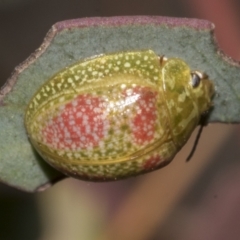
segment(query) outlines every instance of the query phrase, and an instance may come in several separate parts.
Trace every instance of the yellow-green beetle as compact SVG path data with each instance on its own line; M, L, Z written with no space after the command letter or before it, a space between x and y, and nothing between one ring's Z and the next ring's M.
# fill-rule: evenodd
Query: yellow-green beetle
M33 97L27 108L25 118L25 124L30 141L41 156L55 168L70 176L88 180L103 181L120 179L157 169L169 163L189 138L193 130L199 123L201 115L210 109L213 92L213 85L207 77L199 72L192 72L187 64L179 58L168 59L159 57L151 50L141 51L123 52L99 56L79 62L62 70L47 81Z

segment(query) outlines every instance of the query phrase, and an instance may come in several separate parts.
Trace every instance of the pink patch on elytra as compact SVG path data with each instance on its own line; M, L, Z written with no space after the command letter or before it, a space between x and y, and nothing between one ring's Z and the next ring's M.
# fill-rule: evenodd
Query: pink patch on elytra
M162 160L160 156L158 155L156 156L152 156L145 162L144 163L143 168L146 170L151 170L156 169L156 168Z
M145 143L149 142L154 138L154 134L157 117L157 111L156 102L157 92L156 92L151 89L147 87L137 87L133 89L133 93L134 95L138 95L138 99L136 102L136 108L137 112L132 121L132 132L134 140L137 144L141 145Z
M58 108L59 114L55 117L50 120L46 126L42 131L43 137L46 143L52 147L58 149L73 150L77 148L81 148L94 147L98 145L100 140L104 137L108 127L108 121L104 115L104 107L103 100L98 97L94 97L89 94L84 94L86 95L81 95L74 99L70 102Z

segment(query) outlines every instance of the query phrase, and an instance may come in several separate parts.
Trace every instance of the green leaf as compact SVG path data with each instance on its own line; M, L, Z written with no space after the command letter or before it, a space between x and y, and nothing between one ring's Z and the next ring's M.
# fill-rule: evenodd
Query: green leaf
M206 72L214 82L216 93L213 101L214 106L209 116L209 122L240 122L240 106L239 102L240 94L240 69L238 64L224 55L218 50L213 33L214 25L207 21L192 19L182 19L159 17L146 17L141 17L86 18L56 23L49 32L40 48L19 66L15 70L11 77L0 91L0 179L10 185L28 191L35 191L44 189L59 179L63 178L62 174L53 169L42 160L29 143L24 126L24 113L27 105L33 95L46 80L61 69L81 59L101 54L121 51L151 49L160 55L164 55L168 57L178 57L184 59L192 68Z

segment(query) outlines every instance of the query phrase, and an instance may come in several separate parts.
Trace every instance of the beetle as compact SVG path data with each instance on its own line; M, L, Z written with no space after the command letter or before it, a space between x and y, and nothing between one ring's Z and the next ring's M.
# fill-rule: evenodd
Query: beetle
M214 91L213 83L208 79L207 75L197 71L192 71L185 61L179 58L172 58L160 57L151 50L112 53L102 55L80 61L60 71L45 82L35 94L28 105L25 116L25 127L31 143L40 155L51 165L65 174L76 178L95 181L102 181L115 180L155 170L168 164L187 141L195 128L199 123L201 116L211 108L211 101Z

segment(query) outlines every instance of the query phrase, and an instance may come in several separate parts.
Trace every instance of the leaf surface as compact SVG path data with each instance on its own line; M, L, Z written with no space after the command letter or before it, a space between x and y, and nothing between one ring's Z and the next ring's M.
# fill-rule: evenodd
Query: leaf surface
M178 57L184 59L193 70L199 70L205 72L214 83L216 93L213 100L214 106L209 116L209 122L236 123L240 121L240 83L239 79L240 73L239 64L227 57L218 48L213 33L214 25L208 21L192 19L183 19L160 17L135 16L137 17L130 17L92 18L70 20L57 23L51 28L39 49L17 68L0 91L0 179L11 186L32 192L44 189L64 176L45 163L31 146L24 127L24 114L28 103L33 95L46 80L63 68L79 60L102 54L122 51L151 49L160 55L168 57Z

